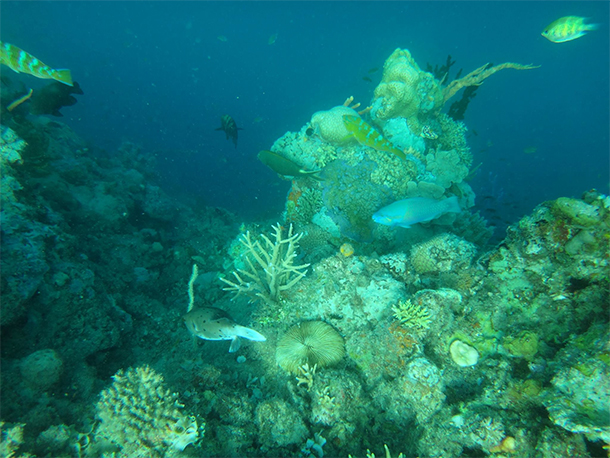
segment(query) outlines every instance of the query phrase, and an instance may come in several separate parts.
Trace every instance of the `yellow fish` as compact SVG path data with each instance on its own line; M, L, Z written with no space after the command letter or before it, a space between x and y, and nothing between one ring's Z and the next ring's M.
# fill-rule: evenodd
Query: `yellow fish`
M349 136L353 136L360 144L371 147L378 151L391 152L403 160L407 159L405 153L397 148L372 127L359 117L354 115L343 115L343 121L346 128L350 133Z
M556 20L546 27L542 33L542 35L550 41L556 43L560 43L570 41L578 38L586 34L587 31L595 30L598 28L598 24L585 24L584 22L586 18L575 16L567 16Z
M66 69L53 69L46 65L30 54L11 44L0 41L0 63L7 66L16 72L21 73L26 73L42 79L53 79L67 85L72 86L73 84L70 70Z

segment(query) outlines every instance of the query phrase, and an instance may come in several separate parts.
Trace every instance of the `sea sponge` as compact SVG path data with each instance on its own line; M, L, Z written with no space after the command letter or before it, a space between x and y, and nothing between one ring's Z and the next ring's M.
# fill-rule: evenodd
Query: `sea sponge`
M332 326L322 321L306 321L291 327L278 342L276 353L276 360L279 366L292 373L298 373L299 368L307 363L312 367L316 364L318 368L335 364L345 356L345 348L343 338Z
M443 106L443 96L440 83L434 79L433 75L420 69L408 50L397 48L384 63L384 69L381 82L374 91L373 108L371 112L372 118L380 124L389 119L399 117L405 118L412 132L419 135L422 127L419 115L437 114Z
M355 144L356 140L351 136L349 136L350 132L345 127L343 119L343 115L351 115L359 117L359 114L351 108L341 105L333 108L327 111L318 111L312 115L310 123L316 134L320 136L325 141L337 145L342 145Z
M198 437L198 425L194 417L185 415L179 410L180 406L177 393L172 393L164 387L163 378L147 365L126 371L120 370L113 377L114 381L112 385L101 393L101 397L96 406L97 417L102 420L95 433L96 440L100 442L107 441L123 450L121 456L140 457L170 457L177 451L182 451L188 445L195 442Z

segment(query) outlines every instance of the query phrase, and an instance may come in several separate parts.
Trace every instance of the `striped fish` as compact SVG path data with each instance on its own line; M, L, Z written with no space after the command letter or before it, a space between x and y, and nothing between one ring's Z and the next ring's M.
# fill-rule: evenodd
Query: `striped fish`
M379 151L389 152L394 154L403 160L407 159L405 153L397 148L393 145L371 126L365 122L362 118L354 115L343 115L343 120L345 127L350 133L349 135L354 137L361 145L367 146Z
M11 44L0 41L0 64L4 64L16 72L29 74L42 79L52 79L67 85L72 86L73 84L70 70L66 69L53 69L48 66L30 54Z

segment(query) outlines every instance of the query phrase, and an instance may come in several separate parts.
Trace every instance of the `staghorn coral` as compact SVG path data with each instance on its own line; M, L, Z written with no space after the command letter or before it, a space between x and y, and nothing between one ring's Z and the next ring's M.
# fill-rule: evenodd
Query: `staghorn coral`
M238 272L232 272L238 282L231 281L225 278L219 279L230 286L224 291L232 291L236 293L235 297L245 293L251 300L259 298L270 304L277 303L282 292L289 289L305 276L309 264L295 265L296 251L299 241L303 234L293 234L293 225L289 226L287 238L282 237L282 227L278 224L273 227L273 242L262 233L263 244L259 241L252 240L249 231L244 234L240 241L246 250L244 254L246 270L238 268Z
M163 384L163 378L147 365L125 371L121 370L114 375L112 385L101 393L101 397L96 406L96 413L101 422L94 434L98 445L101 451L119 447L124 456L148 458L173 456L198 439L198 425L194 417L184 415L179 409L184 406L178 402L178 395L165 388Z

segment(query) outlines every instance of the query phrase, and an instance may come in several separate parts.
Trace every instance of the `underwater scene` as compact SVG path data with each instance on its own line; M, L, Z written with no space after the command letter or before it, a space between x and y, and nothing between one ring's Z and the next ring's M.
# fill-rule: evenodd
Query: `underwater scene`
M0 312L0 458L326 457L359 458L576 458L610 456L610 78L610 2L142 2L2 1L0 5Z

